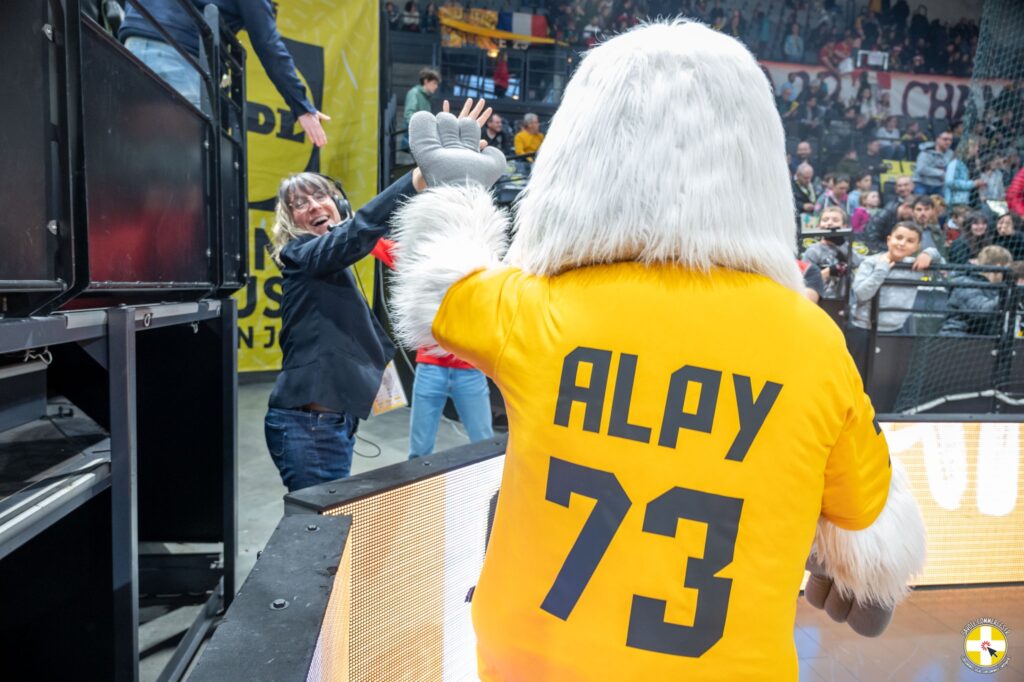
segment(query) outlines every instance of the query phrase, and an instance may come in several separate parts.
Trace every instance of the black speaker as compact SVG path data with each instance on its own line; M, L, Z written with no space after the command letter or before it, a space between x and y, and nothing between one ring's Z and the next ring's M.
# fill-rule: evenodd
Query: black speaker
M210 30L198 12L193 18L213 41L201 58L218 83L211 101L209 88L201 111L140 62L95 21L79 11L77 0L62 3L5 3L0 12L0 52L4 55L0 86L12 94L0 113L0 140L6 153L0 158L0 185L3 189L5 211L0 220L0 237L11 250L0 262L0 314L11 316L46 313L60 309L192 299L228 294L244 284L247 268L246 158L244 116L239 115L244 101L244 56L233 36ZM220 26L214 11L211 26ZM226 89L217 74L226 75Z

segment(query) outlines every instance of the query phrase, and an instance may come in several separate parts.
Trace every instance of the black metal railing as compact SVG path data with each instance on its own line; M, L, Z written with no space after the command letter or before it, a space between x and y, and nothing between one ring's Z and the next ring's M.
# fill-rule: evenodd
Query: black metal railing
M1024 349L1021 324L1024 307L1024 288L1018 287L1007 267L945 264L921 271L917 277L887 278L871 299L868 329L851 320L847 338L866 333L866 344L851 343L866 388L878 412L907 415L951 411L962 414L1024 413L1024 362L1018 359L1018 348ZM913 291L901 305L885 305L885 294L894 290ZM909 273L911 265L900 263L892 271Z

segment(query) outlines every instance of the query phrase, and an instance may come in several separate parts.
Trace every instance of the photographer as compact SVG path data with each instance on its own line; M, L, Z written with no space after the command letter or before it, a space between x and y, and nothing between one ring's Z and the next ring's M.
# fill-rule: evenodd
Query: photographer
M847 289L848 278L852 269L856 269L863 260L861 255L852 250L845 237L841 235L826 235L818 242L809 247L803 255L803 260L817 267L820 271L824 286L823 298L835 299L844 297ZM824 209L820 217L818 229L836 231L849 229L846 213L839 207L831 206Z

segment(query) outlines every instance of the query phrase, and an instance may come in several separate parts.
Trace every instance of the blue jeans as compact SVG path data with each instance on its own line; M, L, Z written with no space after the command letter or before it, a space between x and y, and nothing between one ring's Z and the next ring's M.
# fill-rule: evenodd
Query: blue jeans
M125 47L172 87L201 110L201 79L199 74L174 47L164 42L133 36L126 40Z
M283 482L290 492L314 485L347 477L350 473L355 436L358 426L358 419L345 413L270 408L265 418L265 436L269 452L280 473Z
M438 427L446 400L450 395L472 443L493 437L492 421L487 380L483 373L474 369L457 369L422 363L417 365L414 383L410 423L410 459L431 454L434 448Z
M936 186L928 185L919 182L915 182L914 194L919 195L930 195L937 194L941 196L943 193L943 186L941 185Z

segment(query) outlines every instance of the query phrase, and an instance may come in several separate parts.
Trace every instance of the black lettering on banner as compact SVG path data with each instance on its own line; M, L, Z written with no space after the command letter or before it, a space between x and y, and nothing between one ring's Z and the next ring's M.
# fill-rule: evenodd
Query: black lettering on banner
M266 258L268 254L267 250L270 245L270 240L267 234L267 231L261 228L256 228L254 232L254 258L253 269L257 271L261 271L266 269Z
M297 133L295 130L296 119L290 110L286 109L278 109L277 111L281 122L277 137L283 139L303 143L305 139L305 134L301 127Z
M712 431L713 422L722 372L688 365L676 371L671 376L659 440L659 445L675 449L680 428L707 433ZM701 385L699 403L695 413L683 412L688 385L692 382Z
M650 443L651 429L647 427L628 423L628 419L636 371L638 356L624 353L620 357L619 365L613 392L613 397L608 434L619 437L643 443Z
M268 341L262 346L265 348L272 348L276 343L276 327L268 325L263 328L268 331L269 335Z
M276 119L272 108L263 104L251 101L246 101L246 111L247 129L249 133L264 134L270 134L273 130L276 124Z
M611 351L582 347L578 347L567 355L563 363L554 419L554 424L568 428L573 402L579 402L585 406L583 430L597 433L600 429L612 355ZM591 365L591 374L589 386L582 387L575 384L579 366L584 363Z
M665 621L667 600L633 594L626 640L626 646L665 654L690 657L700 657L723 637L733 579L716 577L718 573L732 563L743 503L740 499L673 486L646 506L642 532L675 538L680 518L707 524L706 541L702 557L688 557L685 564L683 586L698 591L693 625L681 625ZM545 498L567 508L573 492L594 499L596 503L567 556L541 606L543 610L563 620L568 620L633 503L613 473L551 457Z
M244 327L238 327L239 337L239 347L243 346L252 350L253 346L254 329L251 325Z
M626 646L678 656L700 657L723 637L732 583L732 579L716 577L717 573L732 563L743 501L739 499L693 490L675 487L652 501L646 508L643 528L646 532L675 538L679 518L707 524L706 542L702 558L690 557L686 560L684 586L698 591L693 623L689 626L665 622L667 601L639 595L633 595Z
M553 457L550 460L546 491L546 499L568 508L572 492L595 500L595 504L576 541L567 556L541 606L543 610L563 620L568 618L597 567L631 505L631 501L613 473L583 466Z
M246 283L245 288L245 305L238 310L237 316L240 319L250 316L255 310L257 301L256 296L256 277L250 277Z
M932 83L931 97L928 118L945 118L949 120L957 119L963 117L965 97L970 97L970 89L966 86L957 86L951 83ZM943 110L943 116L938 113Z
M279 276L271 277L264 281L263 286L263 290L268 302L264 309L264 316L274 319L282 317L281 305L283 296L283 278ZM276 307L271 307L270 302L276 303Z
M734 374L733 379L739 418L739 430L727 454L726 459L742 462L759 432L782 389L782 385L771 381L767 381L755 401L752 395L752 387L750 377Z

